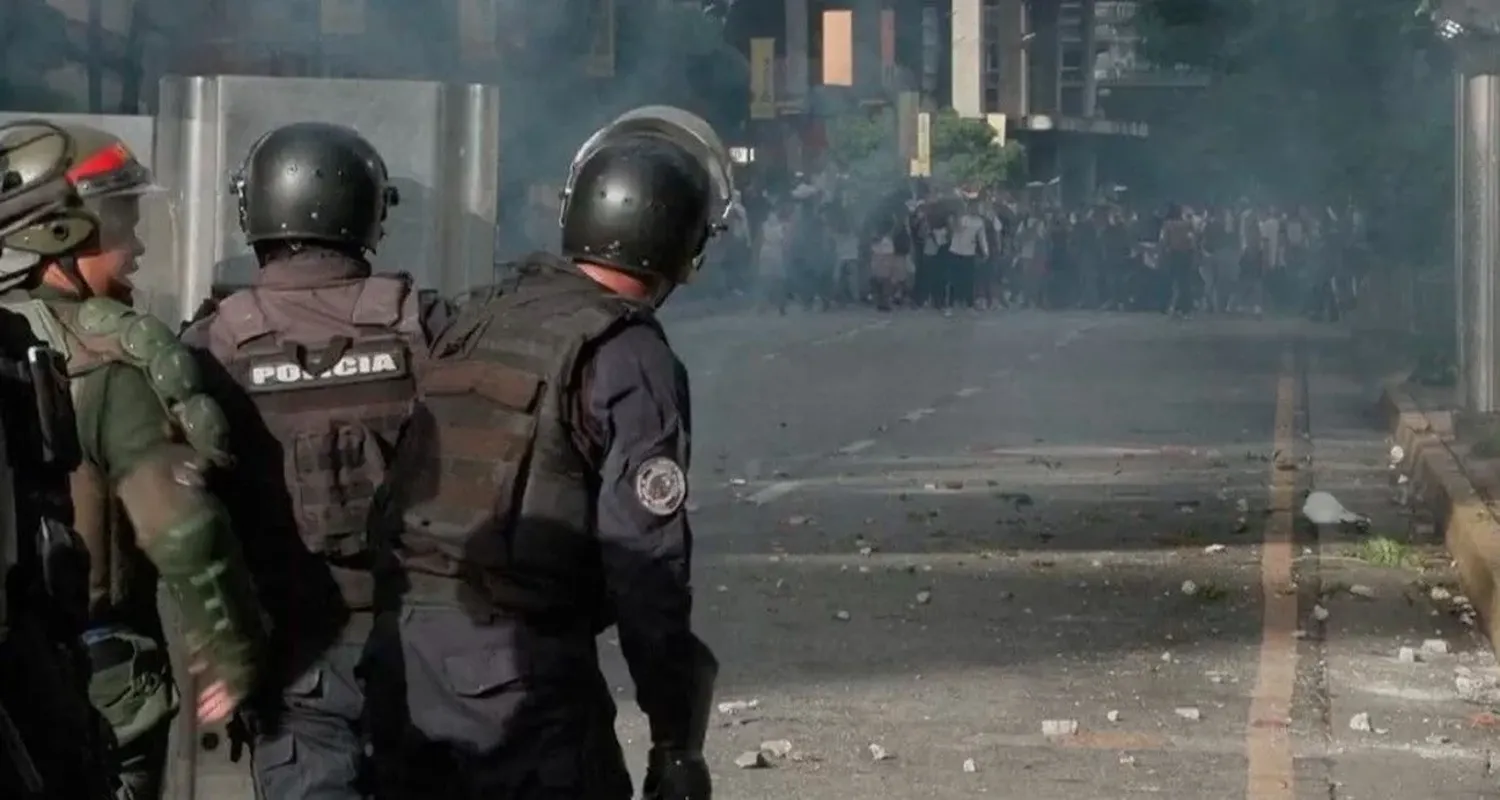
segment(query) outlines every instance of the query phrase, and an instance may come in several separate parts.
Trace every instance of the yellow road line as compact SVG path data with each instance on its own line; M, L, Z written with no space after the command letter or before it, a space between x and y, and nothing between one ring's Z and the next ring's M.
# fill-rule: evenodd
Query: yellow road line
M1246 800L1294 800L1295 779L1291 730L1292 703L1297 671L1297 594L1293 582L1295 469L1280 468L1282 462L1296 462L1294 425L1297 397L1293 354L1285 353L1276 391L1274 439L1276 454L1271 467L1270 512L1265 529L1261 563L1263 617L1257 679L1251 701L1246 733L1247 779Z

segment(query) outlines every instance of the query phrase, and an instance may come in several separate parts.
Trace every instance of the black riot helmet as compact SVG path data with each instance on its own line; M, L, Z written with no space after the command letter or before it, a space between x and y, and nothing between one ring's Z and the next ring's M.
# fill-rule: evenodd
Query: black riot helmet
M238 198L239 223L249 245L265 242L303 242L350 247L373 252L382 238L388 209L400 202L396 189L391 185L385 162L373 146L350 127L305 121L284 126L265 134L252 146L241 169L232 179L232 190Z
M581 167L562 215L562 251L565 256L592 261L643 277L664 279L671 284L685 284L694 273L696 262L711 232L711 181L701 166L683 148L662 139L629 134L601 146Z
M592 135L579 150L571 166L561 211L562 255L598 263L641 277L665 281L664 289L690 281L701 263L705 243L722 225L733 189L729 156L711 126L692 113L666 106L647 106L628 112Z

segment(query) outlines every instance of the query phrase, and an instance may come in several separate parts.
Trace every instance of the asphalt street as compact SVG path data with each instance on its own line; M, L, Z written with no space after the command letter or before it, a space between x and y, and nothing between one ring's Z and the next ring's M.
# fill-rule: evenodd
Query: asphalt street
M691 498L696 537L697 625L724 663L709 753L719 799L817 800L998 797L1031 800L1157 797L1175 800L1500 797L1486 750L1497 729L1483 702L1495 682L1493 660L1465 624L1428 521L1410 518L1396 502L1385 437L1373 412L1375 388L1355 374L1345 333L1334 327L1294 321L1204 318L1177 322L1153 315L1016 312L954 315L854 311L779 317L740 313L669 320L668 331L693 377L696 432ZM615 645L605 636L606 667L619 688L622 736L638 770L648 740ZM1303 495L1322 489L1372 519L1368 531L1318 528L1300 517Z

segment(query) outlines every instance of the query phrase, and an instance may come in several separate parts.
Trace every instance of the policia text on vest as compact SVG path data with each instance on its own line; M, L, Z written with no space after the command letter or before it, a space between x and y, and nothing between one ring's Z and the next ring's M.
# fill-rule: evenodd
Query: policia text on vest
M317 372L318 360L309 354L303 367L300 359L292 357L252 361L248 368L248 387L252 392L276 391L401 378L408 374L409 367L407 355L403 350L382 348L346 353L326 369ZM335 345L332 349L340 353L345 349Z

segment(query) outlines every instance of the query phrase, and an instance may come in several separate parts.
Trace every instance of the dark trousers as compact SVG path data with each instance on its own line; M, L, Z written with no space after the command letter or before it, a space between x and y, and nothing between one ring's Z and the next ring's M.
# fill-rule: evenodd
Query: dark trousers
M254 742L252 765L258 800L361 800L373 796L366 754L365 699L362 664L365 647L364 635L353 635L336 644L287 685L282 693L280 707L269 710Z
M434 605L411 605L381 614L370 650L372 730L376 737L378 798L421 800L440 797L456 800L630 800L634 792L614 730L615 706L598 667L594 633L585 626L564 632L545 630L511 619L478 620L463 608Z
M1196 296L1197 275L1192 254L1170 253L1164 257L1164 267L1170 281L1171 296L1168 311L1175 313L1190 313L1193 309Z
M948 262L946 273L947 274L948 305L960 307L973 307L976 295L976 282L979 276L979 264L980 260L978 256L967 256L949 253L945 256Z
M914 273L912 282L910 302L914 306L919 306L925 303L935 302L937 298L937 287L940 283L940 267L938 255L928 255L918 249L913 255L913 261Z

